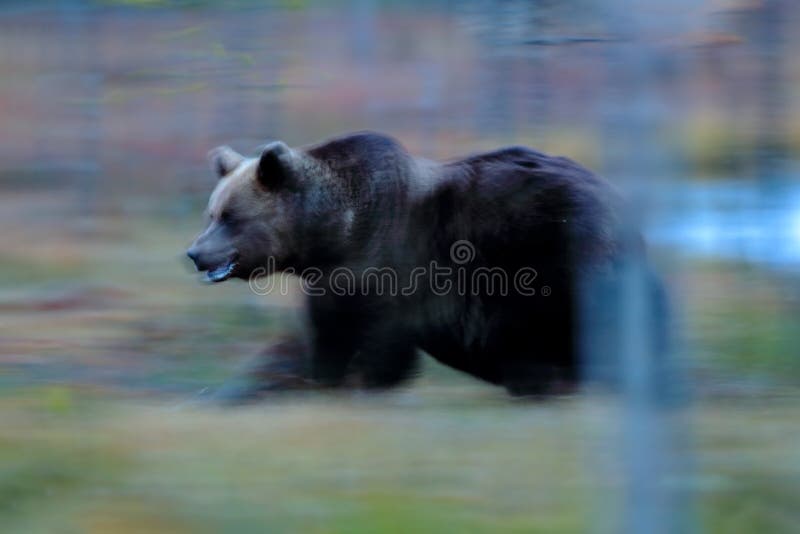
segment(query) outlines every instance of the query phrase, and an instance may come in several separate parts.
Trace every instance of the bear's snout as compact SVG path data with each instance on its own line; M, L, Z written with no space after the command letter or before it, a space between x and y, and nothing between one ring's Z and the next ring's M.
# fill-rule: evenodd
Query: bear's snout
M215 268L223 264L229 263L238 259L238 254L233 250L212 251L206 250L204 248L194 245L187 250L187 256L192 260L199 271L204 271Z
M225 258L223 254L214 254L195 244L190 247L187 251L187 255L193 262L199 271L204 271L215 266L215 264L222 262Z
M221 282L235 275L238 268L238 260L239 256L238 252L234 250L210 253L193 244L187 251L187 255L194 263L198 271L207 273L205 275L206 281L215 282Z
M205 271L212 267L214 260L212 260L209 254L204 252L197 246L194 245L187 250L187 256L191 259L198 271Z
M204 271L213 270L218 268L235 262L238 258L238 253L224 227L218 224L211 224L202 234L197 237L187 251L187 256L192 260L199 271Z
M191 247L187 250L186 255L190 258L197 266L199 253L195 247Z

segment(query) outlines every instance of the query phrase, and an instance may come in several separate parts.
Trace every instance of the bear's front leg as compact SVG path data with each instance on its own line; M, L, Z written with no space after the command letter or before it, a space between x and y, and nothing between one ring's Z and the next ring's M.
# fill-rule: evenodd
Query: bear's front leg
M318 386L335 387L343 385L354 385L372 389L385 389L396 385L413 375L416 367L417 354L413 337L404 327L404 322L398 311L384 301L367 297L329 296L310 299L310 314L312 333L311 378Z
M331 302L323 303L312 299L309 308L310 314L308 328L301 334L286 337L268 347L238 372L236 376L212 394L209 400L225 405L236 405L257 401L271 394L290 391L336 387L344 383L360 338L358 325L362 323L360 319L330 307ZM325 305L315 307L313 300Z
M315 384L310 377L310 348L300 335L285 338L269 346L250 362L232 379L214 393L211 400L224 404L233 405L256 401L270 393L313 388Z
M401 321L386 318L383 322L372 325L365 333L365 340L354 361L353 367L361 385L365 388L373 390L380 390L392 388L412 378L417 373L419 357L412 335L400 327Z
M363 329L367 320L363 313L364 309L352 296L337 297L329 295L309 297L307 302L310 342L309 378L320 387L336 387L344 384L355 355L363 341Z

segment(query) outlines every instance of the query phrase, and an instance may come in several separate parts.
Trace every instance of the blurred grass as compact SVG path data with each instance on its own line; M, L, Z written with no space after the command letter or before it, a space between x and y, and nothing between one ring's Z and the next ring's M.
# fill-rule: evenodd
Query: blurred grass
M800 344L800 334L796 319L800 314L800 301L796 296L797 280L791 275L769 272L744 265L710 261L693 263L693 273L686 279L687 287L683 288L688 341L692 351L691 365L704 372L705 376L733 382L760 381L764 384L800 385L800 360L796 349Z
M253 408L228 411L113 402L78 391L68 412L37 395L0 399L4 431L0 444L0 503L6 532L244 532L529 532L570 533L590 530L599 517L614 516L614 509L598 509L596 505L621 492L621 478L598 476L618 462L615 430L605 426L614 413L608 398L586 397L545 404L518 404L476 387L445 388L429 385L395 395L368 398L315 395L279 400ZM697 443L695 473L688 477L678 475L662 483L685 485L698 494L697 511L706 532L792 532L800 517L800 464L795 445L800 437L797 426L786 427L800 406L796 398L769 404L750 402L708 404L691 417Z

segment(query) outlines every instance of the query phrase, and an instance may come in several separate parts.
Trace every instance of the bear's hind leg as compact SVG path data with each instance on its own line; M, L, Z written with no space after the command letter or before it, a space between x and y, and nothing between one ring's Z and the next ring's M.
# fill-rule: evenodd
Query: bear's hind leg
M544 363L533 363L529 361L512 360L505 362L503 384L510 395L517 397L546 397L574 393L578 385L578 381L572 368Z
M504 331L493 351L500 360L502 383L511 395L538 397L557 395L574 392L578 384L578 370L575 352L573 345L571 324L568 319L556 316L550 320L531 321L531 326L526 330L516 329Z

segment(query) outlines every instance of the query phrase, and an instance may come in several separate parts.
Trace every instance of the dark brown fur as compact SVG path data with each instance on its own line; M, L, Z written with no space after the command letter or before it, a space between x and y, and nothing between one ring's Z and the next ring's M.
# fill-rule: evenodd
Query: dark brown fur
M614 285L622 256L642 254L639 243L623 246L619 222L620 198L607 183L569 159L551 156L523 147L510 147L441 164L412 158L395 140L377 133L357 133L303 149L283 150L279 166L266 152L234 189L230 196L246 196L251 219L208 248L214 259L235 253L241 260L232 276L246 278L272 254L281 268L314 269L321 276L308 278L309 285L327 294L307 297L308 327L303 339L281 343L258 367L257 380L235 394L247 396L284 385L338 386L352 383L381 388L395 385L414 373L419 349L446 364L518 394L540 394L574 386L579 380L579 348L584 329L578 287L590 277ZM379 294L370 287L357 287L353 295L335 295L331 290L333 270L346 266L358 279L368 268L392 268L403 287L415 267L428 267L432 261L472 276L478 268L498 268L510 278L523 267L536 270L535 296L516 291L434 294L428 273L417 290L407 295ZM476 256L465 264L456 264L451 256L453 243L466 241L472 246ZM259 252L247 259L233 243L259 242ZM281 227L249 234L263 219ZM269 232L283 242L272 251ZM200 268L214 266L193 254ZM220 205L209 209L223 212L228 206ZM217 160L214 167L226 168ZM282 218L273 217L278 208Z

